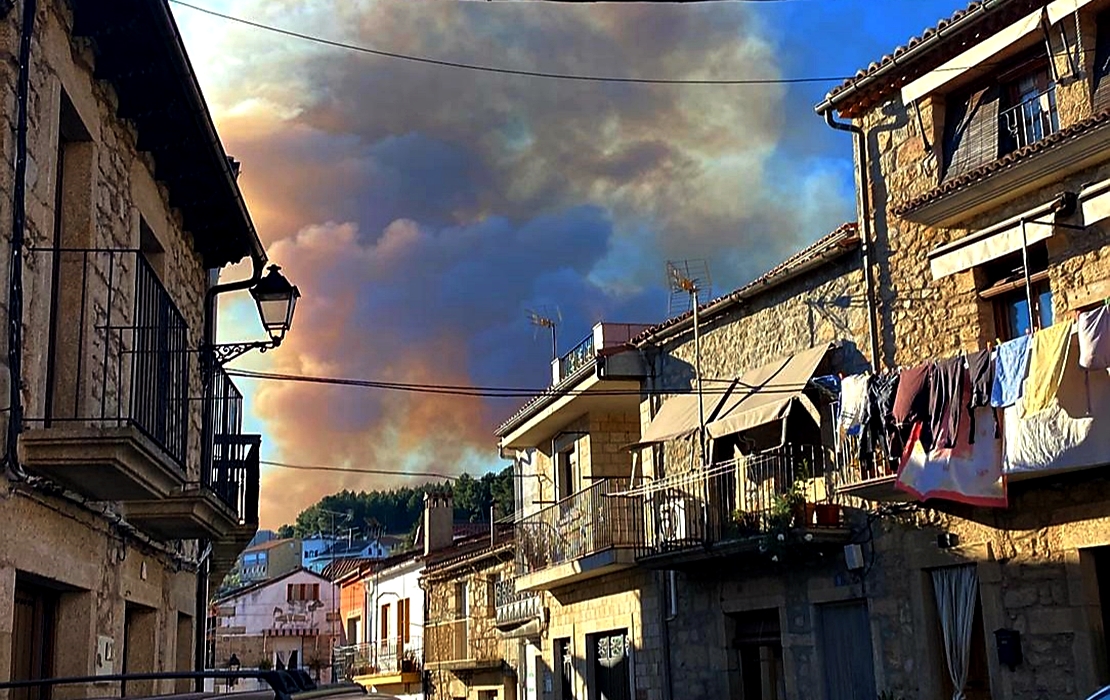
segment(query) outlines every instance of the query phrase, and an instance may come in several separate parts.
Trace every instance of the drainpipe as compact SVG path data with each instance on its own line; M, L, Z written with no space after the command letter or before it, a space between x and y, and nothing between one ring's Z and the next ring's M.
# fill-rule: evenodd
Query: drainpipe
M862 259L867 307L869 341L873 370L878 373L880 365L880 351L878 333L877 306L875 296L875 285L872 264L872 219L868 153L866 138L863 129L851 122L836 122L831 108L824 112L827 123L831 128L852 133L856 144L859 167L859 191L858 204Z
M18 440L23 421L22 387L23 253L26 229L26 190L28 111L30 74L30 56L37 5L36 0L24 0L21 18L18 79L17 86L16 146L14 174L12 229L9 266L8 332L9 396L9 421L7 426L5 464L17 479L26 481L27 475L19 464L18 451Z
M263 276L267 257L258 239L254 237L251 254L253 270L251 278L212 286L206 291L204 306L203 350L200 354L203 388L201 447L202 451L201 468L204 469L208 462L207 457L212 437L212 411L211 380L215 370L214 357L208 350L215 342L215 319L219 294L248 289L257 284ZM208 581L211 569L211 555L198 564L195 601L196 613L194 659L195 670L203 671L205 666L206 624L207 617ZM195 686L196 692L204 692L204 680L198 677ZM201 539L197 547L201 549L211 544Z

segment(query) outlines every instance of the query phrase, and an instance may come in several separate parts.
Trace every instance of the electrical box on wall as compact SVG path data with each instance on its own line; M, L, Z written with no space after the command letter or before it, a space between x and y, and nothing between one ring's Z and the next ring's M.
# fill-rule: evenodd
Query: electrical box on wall
M1020 634L1018 630L1002 628L995 631L996 642L999 664L1008 667L1011 671L1022 664L1023 657Z
M109 675L113 673L114 663L114 638L101 635L97 637L97 645L95 663L95 675Z
M846 567L849 571L856 571L861 570L865 567L862 548L859 544L849 544L844 547L844 552Z

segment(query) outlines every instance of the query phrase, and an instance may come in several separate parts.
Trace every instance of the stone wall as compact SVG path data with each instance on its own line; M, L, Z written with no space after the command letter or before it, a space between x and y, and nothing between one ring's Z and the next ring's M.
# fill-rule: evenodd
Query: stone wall
M632 666L631 671L636 700L661 700L664 696L663 675L663 636L659 591L655 573L638 568L610 574L552 590L544 596L550 615L547 631L542 640L541 651L544 665L557 675L555 640L570 639L573 658L574 697L591 697L586 690L594 684L590 664L589 635L626 629L631 648ZM541 689L541 696L550 700L555 696ZM700 695L688 697L710 697Z
M28 429L41 428L45 405L54 255L40 249L54 246L55 217L62 216L63 247L138 250L142 220L154 235L151 264L188 324L190 348L200 343L206 273L178 213L168 206L168 192L155 180L152 156L138 151L135 128L116 116L116 99L110 84L95 78L91 42L71 37L72 17L64 0L40 1L32 47L27 172L27 218L24 284L24 399ZM112 514L105 517L58 496L23 485L0 485L0 521L8 526L0 544L0 678L10 677L13 594L17 582L45 582L61 588L58 598L57 654L53 671L56 676L93 674L97 637L113 639L117 653L115 671L121 671L126 609L153 616L139 626L145 638L132 642L147 649L129 671L191 669L196 574L190 562L196 553L192 542L150 547ZM128 255L93 254L86 265L65 260L59 343L80 357L87 374L77 394L83 413L104 400L108 406L127 403L129 379L103 383L105 343L112 343L113 354L130 345L96 330L107 320L107 289L123 290L114 297L112 321L128 325L133 292L127 287L135 275L135 257L118 265ZM0 115L0 192L13 193L14 130L20 9L0 18ZM63 121L84 131L67 150L65 191L61 211L55 208L59 145ZM199 474L201 406L190 401L187 474L195 482ZM57 689L56 698L119 694L118 685L102 684ZM0 197L0 249L10 248L12 200ZM183 684L162 682L129 684L128 693L183 691ZM8 393L7 334L0 334L0 392ZM201 396L200 373L192 354L189 397ZM0 268L0 306L7 309L8 267ZM105 293L81 303L77 280ZM107 363L111 377L119 365ZM102 396L99 388L107 383L109 393ZM67 98L73 109L62 108Z
M477 557L449 570L429 572L424 581L428 607L425 613L425 664L471 661L458 671L434 667L429 672L437 697L477 700L479 690L500 689L500 700L514 700L516 685L516 643L503 638L495 624L494 581L513 578L515 564L510 553ZM455 619L457 583L466 583L469 616L466 620L466 656L460 659L454 646L455 627L463 623Z

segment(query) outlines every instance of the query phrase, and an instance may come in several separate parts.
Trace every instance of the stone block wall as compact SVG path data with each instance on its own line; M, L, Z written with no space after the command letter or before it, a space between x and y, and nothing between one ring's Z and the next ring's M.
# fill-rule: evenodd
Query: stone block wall
M664 696L663 678L664 648L659 589L657 573L637 568L602 576L552 590L545 597L550 616L547 631L542 640L541 651L544 666L557 675L555 640L567 638L571 640L575 697L593 697L587 693L593 682L588 645L589 635L626 629L631 650L632 667L631 671L636 700L661 700ZM541 692L541 696L551 699L554 695ZM688 697L710 697L698 695Z

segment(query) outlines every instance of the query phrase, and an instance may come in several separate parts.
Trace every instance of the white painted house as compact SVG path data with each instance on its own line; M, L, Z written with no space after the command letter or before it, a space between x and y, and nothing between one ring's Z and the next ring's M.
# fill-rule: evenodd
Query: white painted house
M304 569L298 569L287 574L230 592L213 603L214 626L210 626L209 637L211 666L225 668L232 655L236 656L243 668L269 667L303 668L325 680L330 678L331 652L339 632L337 611L338 595L336 587L322 576Z

